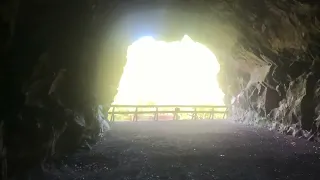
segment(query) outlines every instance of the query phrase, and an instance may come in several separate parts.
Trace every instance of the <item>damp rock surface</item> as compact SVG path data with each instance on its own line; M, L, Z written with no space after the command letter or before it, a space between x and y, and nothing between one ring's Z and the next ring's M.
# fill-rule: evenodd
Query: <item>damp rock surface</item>
M3 180L26 172L29 168L53 159L58 159L66 153L72 152L99 139L99 135L110 128L103 115L113 101L126 61L127 47L138 38L147 35L154 35L157 40L174 41L187 34L196 41L204 44L214 52L220 64L219 85L225 95L225 104L230 105L231 99L236 96L237 102L233 105L230 117L234 116L236 121L256 125L262 125L298 137L304 137L311 141L320 141L320 53L320 5L319 1L303 0L137 0L52 0L40 1L2 0L0 5L0 81L2 88L0 88L0 166Z
M246 180L257 180L284 179L293 180L297 179L312 180L320 176L320 145L312 142L283 135L276 132L241 125L226 121L204 121L152 122L119 122L114 125L108 136L93 147L92 151L81 151L64 159L48 172L41 177L46 180L73 180L77 179L92 180L102 180L106 179L119 180L155 180L159 179L188 180L225 180L229 179ZM35 176L35 172L30 175Z

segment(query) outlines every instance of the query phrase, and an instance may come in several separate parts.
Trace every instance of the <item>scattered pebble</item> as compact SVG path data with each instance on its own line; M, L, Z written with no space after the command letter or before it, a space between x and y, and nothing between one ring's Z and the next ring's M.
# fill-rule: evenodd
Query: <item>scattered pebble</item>
M75 161L70 161L61 167L63 177L59 179L95 179L91 177L102 175L103 177L97 179L110 178L113 174L122 173L129 173L121 177L124 180L132 180L134 176L139 179L153 180L162 179L213 179L220 180L227 176L233 177L233 175L226 166L233 166L229 169L239 169L242 173L252 175L250 168L256 169L258 172L265 172L266 168L272 174L280 175L284 174L287 167L295 166L306 165L314 167L319 166L320 156L314 155L314 152L320 150L320 147L306 142L305 145L298 140L292 140L284 141L283 137L274 137L271 135L265 139L261 140L254 137L252 139L240 138L236 138L224 141L223 137L214 141L210 139L214 135L206 136L202 134L198 138L182 136L173 136L182 140L178 142L168 139L163 140L158 138L157 139L145 140L141 135L138 140L131 136L116 141L106 138L107 143L93 147L94 154L89 156L86 154L80 154L84 157L69 157L75 159ZM252 159L259 155L262 161L253 161ZM280 176L287 179L294 177L291 173L289 176ZM86 158L95 158L91 161ZM310 155L313 160L308 160ZM295 173L300 173L298 168ZM248 160L243 162L241 158ZM293 146L297 148L287 148ZM227 153L229 158L225 158ZM282 155L288 155L286 158ZM164 134L165 137L169 135Z

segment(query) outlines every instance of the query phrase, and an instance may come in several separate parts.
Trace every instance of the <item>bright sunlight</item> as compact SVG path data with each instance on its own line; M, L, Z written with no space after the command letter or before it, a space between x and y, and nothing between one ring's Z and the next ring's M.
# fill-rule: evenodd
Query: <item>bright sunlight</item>
M161 105L223 105L223 93L219 87L216 77L220 69L220 65L217 61L216 56L205 46L192 40L189 36L185 35L181 41L170 42L158 41L151 37L145 37L141 38L128 47L127 54L127 61L119 86L117 95L113 104L140 105L150 104Z

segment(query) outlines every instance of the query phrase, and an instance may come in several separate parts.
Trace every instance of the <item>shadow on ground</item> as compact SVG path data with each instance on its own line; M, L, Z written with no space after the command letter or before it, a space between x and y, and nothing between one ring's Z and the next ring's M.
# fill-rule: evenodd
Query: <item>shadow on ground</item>
M210 180L214 179L221 180L229 179L244 180L263 180L286 179L291 180L300 179L309 180L317 179L320 175L320 165L319 144L308 142L301 139L297 139L261 129L243 126L223 121L181 121L177 122L122 122L115 125L109 135L89 151L82 150L71 156L64 159L49 172L38 178L52 180L62 179L67 180L85 179L92 180L103 180L107 179L114 180L174 179L179 180ZM40 174L35 171L29 175L33 177Z

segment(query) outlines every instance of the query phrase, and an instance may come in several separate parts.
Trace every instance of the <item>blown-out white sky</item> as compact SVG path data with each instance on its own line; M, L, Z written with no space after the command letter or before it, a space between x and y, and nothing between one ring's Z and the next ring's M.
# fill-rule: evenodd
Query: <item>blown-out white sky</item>
M147 104L150 102L157 104L176 104L180 105L187 104L204 104L223 105L223 93L220 89L217 81L216 76L220 69L220 67L215 55L205 46L192 40L189 36L185 35L181 41L169 42L157 41L151 37L145 37L141 38L128 47L127 56L127 63L124 68L124 72L120 81L118 92L115 98L114 104Z

